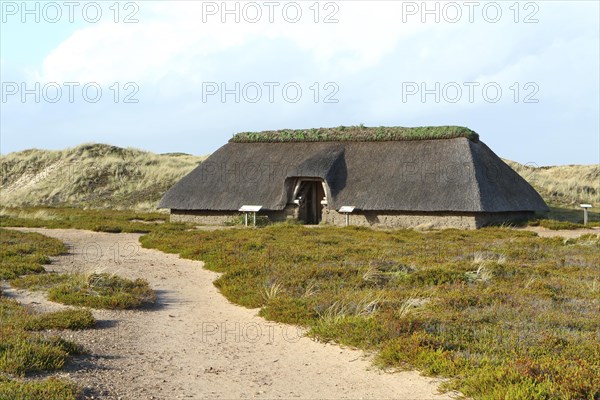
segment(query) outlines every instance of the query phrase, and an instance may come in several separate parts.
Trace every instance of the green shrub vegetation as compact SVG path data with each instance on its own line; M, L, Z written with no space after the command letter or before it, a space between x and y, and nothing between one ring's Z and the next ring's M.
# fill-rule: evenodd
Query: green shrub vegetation
M15 301L7 298L0 292L0 398L15 400L65 400L79 398L80 390L70 382L53 378L25 380L18 378L34 373L53 371L61 369L72 355L81 353L82 349L73 343L51 334L33 332L55 329L85 329L93 326L95 321L90 311L81 309L70 309L56 312L40 314L34 312ZM2 279L11 278L26 273L39 273L44 271L42 264L47 263L49 256L62 253L65 249L60 241L34 233L25 233L0 229L0 268Z
M5 331L3 336L5 336L0 348L0 371L6 373L16 375L24 375L30 372L37 372L62 369L69 355L80 353L80 348L71 342L66 341L58 336L52 336L34 335L24 332L15 332Z
M165 214L38 207L23 209L1 209L0 226L18 226L92 229L104 231L151 232L141 239L144 245L206 262L207 268L224 273L216 284L227 298L247 307L261 307L261 314L268 319L304 325L312 337L377 351L376 363L384 367L416 368L427 374L450 377L444 388L461 390L465 395L483 399L599 399L600 351L598 342L600 297L600 247L598 235L584 235L578 239L540 238L529 232L494 227L476 231L451 230L422 233L407 230L375 231L363 228L308 228L291 224L279 224L257 229L235 229L209 232L189 231L192 225L167 223ZM2 260L0 268L4 280L26 274L43 272L43 264L65 249L58 240L0 229ZM53 329L81 329L91 322L82 314L25 317L10 330L30 339L25 342L11 338L12 348L36 350L30 354L42 354L49 346L34 330ZM15 280L80 304L82 297L98 298L103 286L89 280L91 276L64 277L53 273ZM553 208L550 219L532 223L554 229L580 228L581 210ZM0 374L0 394L12 389L32 394L47 382L10 380ZM72 350L51 341L44 368L61 365ZM70 388L69 382L51 381L44 398ZM22 370L33 370L41 363L21 356ZM7 299L2 298L2 321L8 320ZM120 300L112 304L118 308L129 302ZM145 293L144 286L128 283ZM9 330L3 325L3 339ZM110 275L99 280L111 282ZM109 286L124 287L113 281ZM592 224L597 215L591 214Z
M402 127L367 127L360 125L358 126L342 126L331 128L300 129L296 130L288 129L274 131L254 132L244 132L236 134L230 141L239 143L250 142L316 142L339 141L398 141L413 140L446 139L465 137L475 142L479 141L479 134L465 127L453 126Z
M568 221L564 221L548 219L540 219L538 220L530 221L529 224L531 226L541 226L553 230L570 230L583 229L589 227L582 224ZM595 226L598 224L596 223L589 225L591 226Z
M229 300L247 307L261 307L260 314L267 319L306 326L311 337L377 351L376 364L387 367L415 368L426 374L449 377L443 388L458 390L477 399L600 399L600 312L600 235L585 235L577 239L541 238L530 232L501 228L488 228L475 231L448 230L423 233L409 230L381 231L353 227L345 228L274 225L265 228L186 232L156 230L140 239L144 246L203 261L208 269L224 273L215 284Z
M0 309L4 326L10 326L14 329L29 331L39 331L55 329L65 329L76 330L87 329L93 327L96 321L89 310L85 309L67 309L59 311L39 314L32 312L15 301L4 297L0 296Z
M82 353L82 348L47 331L65 329L76 330L92 328L96 322L89 309L76 308L47 313L36 313L3 295L0 290L0 398L20 400L45 400L49 399L64 400L80 398L81 392L73 383L56 378L24 380L20 378L31 374L61 370L71 355ZM137 307L153 302L156 297L146 281L140 280L133 281L106 274L81 275L46 273L42 265L49 262L49 257L63 253L66 249L61 241L38 234L0 229L0 270L3 278L20 287L48 291L50 300L72 305L80 305L89 307L121 309Z
M25 234L15 231L0 229L0 242L2 245L0 248L0 279L11 279L24 274L37 273L44 272L43 264L49 263L49 256L53 256L58 255L66 251L64 244L58 240L52 239L36 233Z
M81 398L81 390L74 384L61 379L51 378L41 381L3 380L0 376L0 393L3 399L18 400L75 400Z
M131 280L108 274L101 274L53 274L31 275L12 280L11 285L19 288L48 291L48 299L57 302L70 305L106 309L131 309L153 304L157 296L146 281L141 279Z
M166 214L154 212L150 213L143 212L116 210L88 210L72 208L38 207L28 208L0 208L0 227L28 227L35 228L39 227L54 228L72 228L114 233L124 232L137 233L147 233L163 224L169 218ZM172 230L180 224L168 224ZM181 225L181 230L185 226Z
M54 312L35 315L25 322L24 328L29 331L38 331L54 329L59 329L80 330L94 327L96 321L89 309L68 309Z

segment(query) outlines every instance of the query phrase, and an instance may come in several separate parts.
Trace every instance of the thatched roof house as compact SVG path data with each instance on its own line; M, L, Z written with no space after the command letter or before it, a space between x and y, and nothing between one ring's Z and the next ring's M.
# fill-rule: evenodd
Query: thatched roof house
M475 132L462 127L386 128L366 128L361 126L306 130L291 130L238 134L167 192L158 207L171 209L172 220L214 224L223 223L238 214L238 209L244 205L262 205L261 212L273 220L297 218L309 223L345 224L346 218L337 211L344 206L354 206L350 219L352 225L369 225L413 227L417 226L474 228L489 224L531 217L537 211L547 211L547 206L537 192L483 143Z

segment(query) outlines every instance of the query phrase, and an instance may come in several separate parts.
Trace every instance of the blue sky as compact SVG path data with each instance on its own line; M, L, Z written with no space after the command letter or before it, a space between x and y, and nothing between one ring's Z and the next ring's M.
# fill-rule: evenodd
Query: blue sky
M600 52L599 1L502 1L494 2L382 1L215 2L191 1L26 2L1 0L1 154L33 147L55 149L75 146L84 142L99 142L163 152L211 153L237 132L289 128L305 128L363 124L367 126L463 125L475 130L499 156L525 163L541 165L600 163Z

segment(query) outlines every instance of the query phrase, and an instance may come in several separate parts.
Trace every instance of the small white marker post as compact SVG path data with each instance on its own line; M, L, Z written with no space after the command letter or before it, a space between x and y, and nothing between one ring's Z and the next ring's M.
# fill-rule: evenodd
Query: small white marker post
M243 205L239 210L240 212L244 212L245 216L245 225L247 228L248 224L248 213L252 212L253 214L253 225L256 226L256 213L262 209L262 206L252 205Z
M588 209L593 207L592 206L591 204L580 204L580 207L582 207L584 212L584 225L587 225L588 221Z
M346 217L346 226L349 226L349 219L350 213L354 212L355 206L342 206L339 210L340 213L344 213Z

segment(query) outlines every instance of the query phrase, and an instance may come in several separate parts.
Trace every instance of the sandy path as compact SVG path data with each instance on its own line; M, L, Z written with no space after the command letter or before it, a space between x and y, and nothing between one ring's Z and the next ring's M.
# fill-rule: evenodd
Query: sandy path
M595 227L591 228L568 230L553 230L539 226L530 226L523 228L517 228L520 229L535 232L541 237L554 237L573 238L577 238L585 234L600 234L600 228Z
M269 322L257 316L257 311L230 304L211 283L218 275L202 268L202 262L181 259L177 256L141 248L137 234L113 234L74 230L22 229L37 232L63 240L70 247L70 254L54 258L48 269L64 272L85 271L109 272L132 278L144 277L158 293L158 304L155 309L144 311L94 311L102 329L67 334L72 340L84 344L92 355L77 358L64 374L86 388L87 398L118 399L278 398L333 399L346 398L443 399L451 396L436 394L439 381L421 376L416 372L385 373L371 366L369 359L360 351L319 343L305 337L296 327ZM52 309L57 306L25 291L11 290L10 294L22 302L43 309Z

